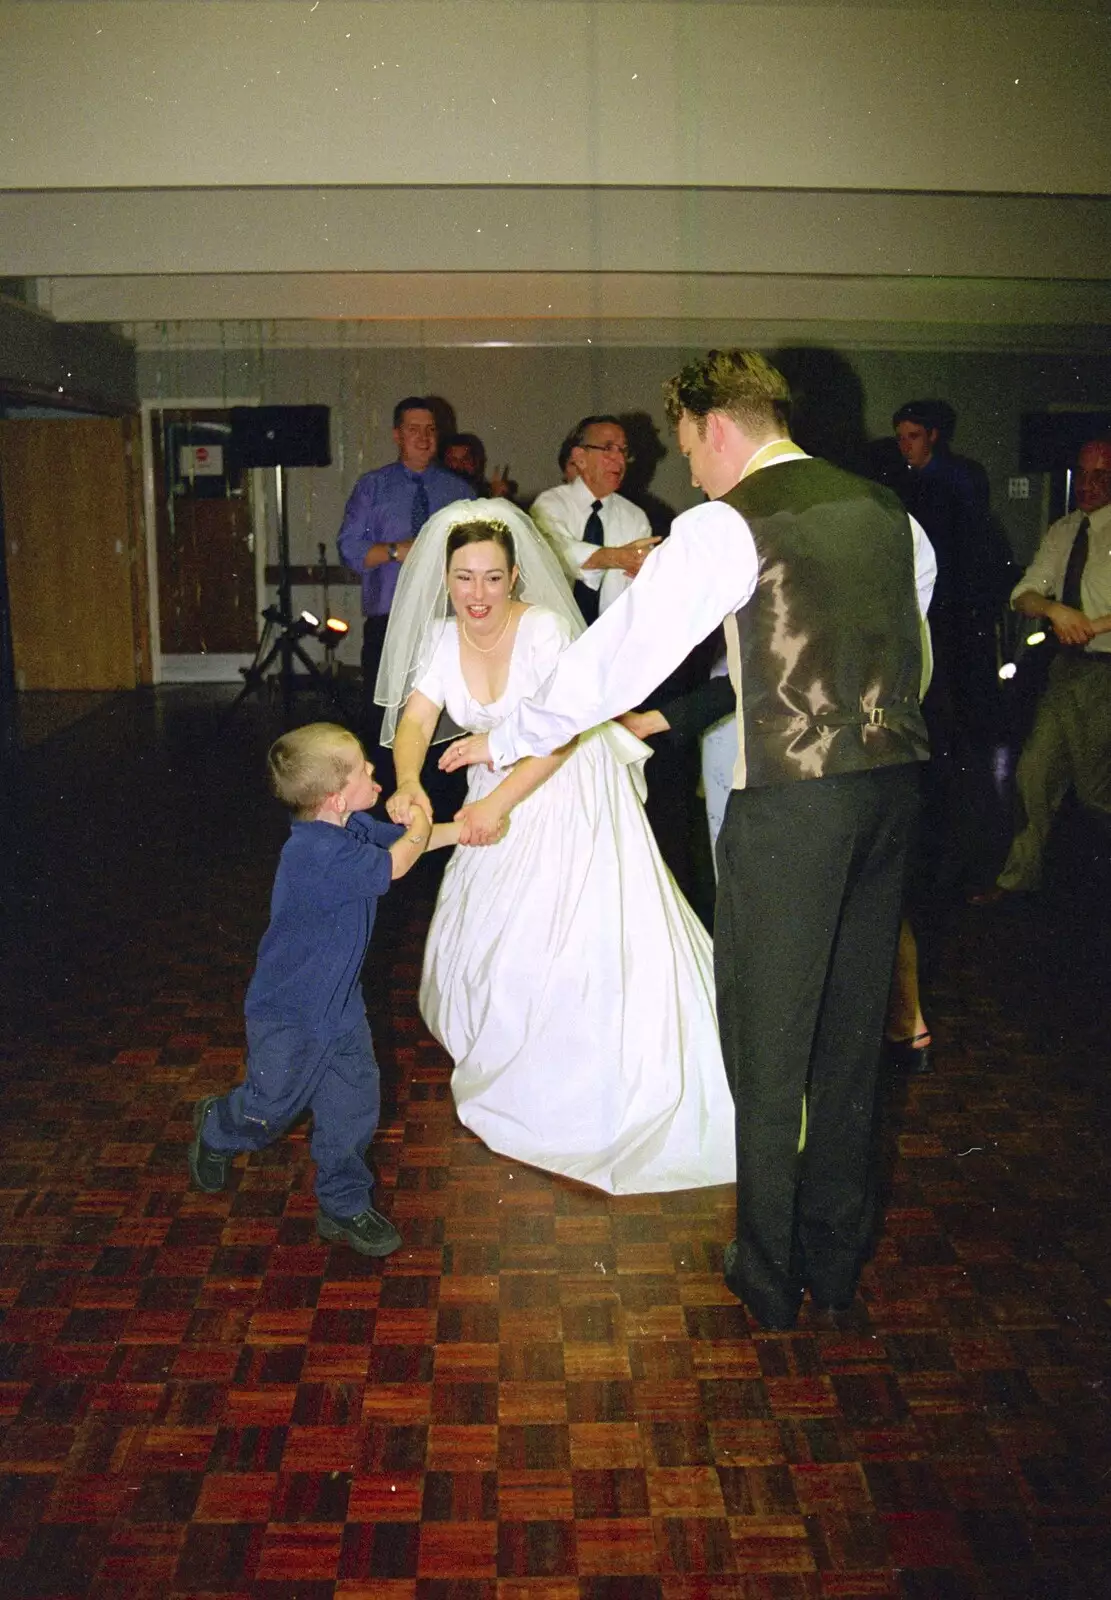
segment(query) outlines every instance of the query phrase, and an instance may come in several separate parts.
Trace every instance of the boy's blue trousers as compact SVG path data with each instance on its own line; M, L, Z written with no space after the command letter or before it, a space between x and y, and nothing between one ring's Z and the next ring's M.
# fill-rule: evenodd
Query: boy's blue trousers
M248 1058L245 1082L210 1106L200 1133L204 1143L216 1151L228 1153L261 1149L276 1139L307 1106L313 1114L311 1152L316 1167L315 1190L321 1207L334 1218L349 1218L368 1208L373 1181L363 1156L378 1125L380 1105L379 1072L365 1015L352 1030L327 1041L282 1022L247 1018Z

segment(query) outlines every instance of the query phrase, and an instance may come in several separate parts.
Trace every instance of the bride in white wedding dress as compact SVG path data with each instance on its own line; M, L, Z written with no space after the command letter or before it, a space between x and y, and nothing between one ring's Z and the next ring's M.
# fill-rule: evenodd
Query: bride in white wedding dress
M471 767L461 844L449 860L428 935L420 991L421 1016L455 1062L451 1083L460 1120L498 1153L615 1193L655 1192L731 1182L734 1177L734 1115L715 1028L711 942L662 861L643 810L645 745L610 722L547 758L529 758L504 771ZM457 731L486 732L548 678L561 651L584 627L558 562L528 517L506 501L466 501L445 508L426 523L401 570L377 685L377 699L386 706L382 743L393 743L398 788L387 804L391 817L406 822L413 805L431 811L418 774L445 712Z

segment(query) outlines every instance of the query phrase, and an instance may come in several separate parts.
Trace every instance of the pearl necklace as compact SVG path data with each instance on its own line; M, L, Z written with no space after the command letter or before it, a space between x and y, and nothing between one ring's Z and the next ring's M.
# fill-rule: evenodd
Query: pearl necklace
M472 649L479 653L492 653L500 644L506 633L513 618L513 611L510 607L506 621L497 638L490 646L484 647L476 643L471 637L468 631L465 621L461 616L460 620L462 632L465 640Z

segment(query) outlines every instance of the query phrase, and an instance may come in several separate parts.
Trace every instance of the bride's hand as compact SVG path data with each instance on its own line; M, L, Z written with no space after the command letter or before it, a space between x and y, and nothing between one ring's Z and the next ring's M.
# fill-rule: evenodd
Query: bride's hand
M663 713L657 710L627 712L616 719L638 738L643 740L669 730L670 726Z
M475 734L458 739L448 746L439 761L439 768L447 773L469 765L485 765L493 769L493 762L490 756L487 734Z
M503 837L508 825L508 817L489 795L484 799L462 807L454 816L460 825L459 845L481 846L496 843Z
M431 802L422 786L415 781L399 786L386 802L387 813L394 822L407 826L413 821L413 810L419 810L426 816L431 827L434 820Z

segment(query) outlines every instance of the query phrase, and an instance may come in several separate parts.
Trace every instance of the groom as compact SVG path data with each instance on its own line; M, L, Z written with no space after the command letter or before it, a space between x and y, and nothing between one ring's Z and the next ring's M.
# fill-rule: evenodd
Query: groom
M820 1311L842 1312L854 1296L871 1229L872 1130L878 1057L897 934L905 854L916 807L917 765L928 753L918 699L921 665L920 629L937 570L927 538L889 492L805 454L787 436L788 387L781 374L754 351L712 351L666 384L668 413L693 479L710 501L678 516L669 539L649 556L637 580L564 655L544 688L489 735L462 740L442 758L445 766L546 754L580 732L637 705L723 620L738 711L738 746L730 799L718 845L715 969L721 1044L736 1108L737 1233L725 1253L725 1282L766 1328L793 1327L806 1288ZM804 1096L808 1115L805 1147L797 1150Z

